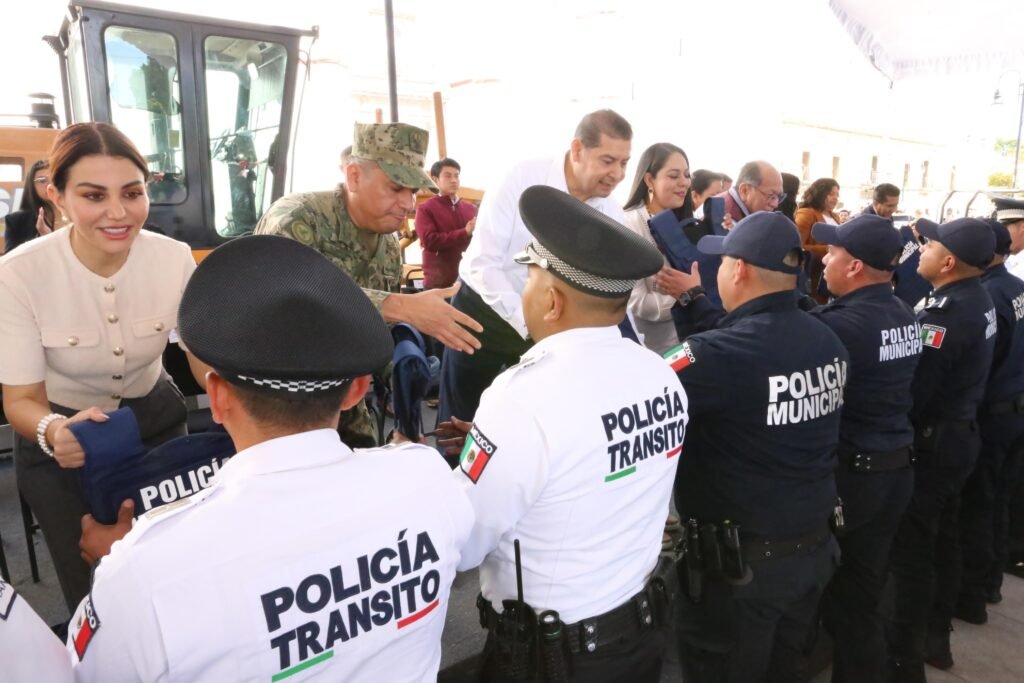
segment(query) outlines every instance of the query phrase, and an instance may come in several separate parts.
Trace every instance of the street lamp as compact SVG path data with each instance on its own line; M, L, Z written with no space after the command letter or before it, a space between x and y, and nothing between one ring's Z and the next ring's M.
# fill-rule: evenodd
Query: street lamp
M1024 127L1024 83L1019 72L1014 71L1018 76L1018 92L1020 103L1020 109L1018 127L1015 150L1013 180L1012 189L1017 189L1018 170L1021 148L1021 139L1022 127ZM993 104L1003 104L1003 99L997 86L994 96ZM1006 71L1000 77L1000 82L1002 77L1012 72Z

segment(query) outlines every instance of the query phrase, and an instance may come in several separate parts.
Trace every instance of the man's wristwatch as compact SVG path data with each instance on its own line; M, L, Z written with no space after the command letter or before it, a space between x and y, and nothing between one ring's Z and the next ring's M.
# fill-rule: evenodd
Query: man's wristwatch
M705 288L701 286L696 286L683 292L677 299L678 303L682 306L687 306L695 299L700 296L705 294L706 292Z

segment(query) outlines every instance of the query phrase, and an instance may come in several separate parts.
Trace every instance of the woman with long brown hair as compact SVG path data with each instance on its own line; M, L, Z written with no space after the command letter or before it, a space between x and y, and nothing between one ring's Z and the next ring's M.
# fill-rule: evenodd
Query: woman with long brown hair
M4 330L0 367L4 410L19 441L15 465L19 489L33 510L49 547L66 601L72 611L89 589L89 568L79 556L80 519L88 511L77 471L85 462L85 454L68 426L84 420L105 421L107 412L127 405L135 413L144 443L149 447L185 432L185 401L162 367L162 353L175 326L180 296L196 264L187 245L142 229L150 211L146 185L149 173L145 160L131 142L112 125L84 122L61 131L51 152L47 193L57 210L69 220L69 227L32 240L0 259L0 329Z

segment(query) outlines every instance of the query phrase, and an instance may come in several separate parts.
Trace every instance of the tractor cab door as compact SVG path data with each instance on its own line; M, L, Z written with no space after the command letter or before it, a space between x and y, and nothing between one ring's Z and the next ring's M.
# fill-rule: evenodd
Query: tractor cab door
M152 173L150 227L200 249L213 247L232 237L248 234L269 205L284 193L301 40L313 32L246 24L96 2L73 4L59 37L68 121L103 121L115 124L139 147Z

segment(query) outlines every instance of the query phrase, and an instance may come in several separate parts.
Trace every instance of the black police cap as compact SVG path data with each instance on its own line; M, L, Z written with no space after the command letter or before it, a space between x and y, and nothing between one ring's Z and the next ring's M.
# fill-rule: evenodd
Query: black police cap
M896 268L903 246L902 239L890 220L873 214L864 213L840 225L817 223L813 225L811 235L819 243L842 247L855 258L877 270L890 271Z
M705 254L722 255L743 260L755 266L769 270L795 275L801 269L798 260L791 259L792 255L797 254L801 248L801 239L798 230L793 222L781 213L761 211L750 215L737 222L726 236L707 235L698 240L697 249Z
M393 342L386 323L360 288L345 274L316 251L293 240L278 236L253 236L236 239L216 249L197 267L182 296L178 321L180 338L193 354L231 382L266 393L297 398L311 397L342 387L348 381L381 368L392 358Z
M522 219L534 238L515 259L519 263L536 265L547 270L577 290L599 297L618 298L628 296L638 280L656 274L663 265L663 257L653 244L589 205L555 188L537 185L527 188L520 197L519 208Z
M979 218L964 217L940 224L921 218L915 224L915 228L921 236L938 242L947 248L956 258L976 268L985 269L993 258L995 247L995 236L987 224Z
M993 233L995 240L995 247L994 252L998 255L1009 255L1011 251L1012 239L1006 224L994 218L981 219L989 226Z

